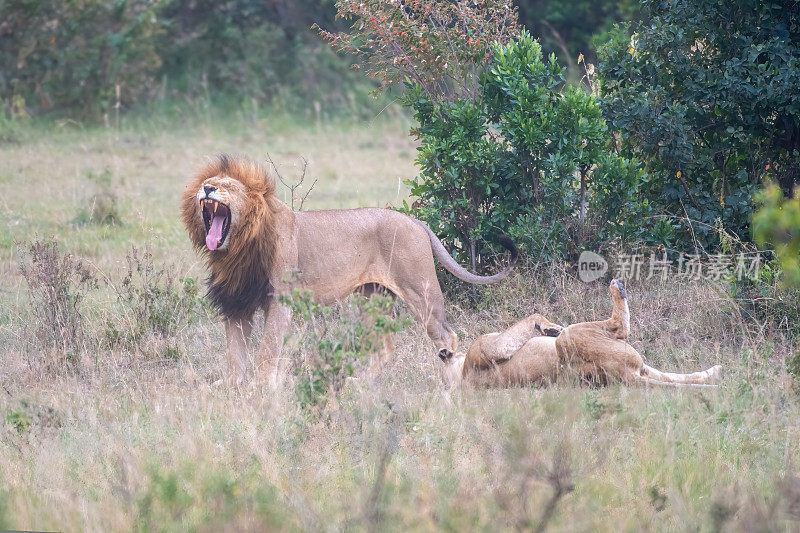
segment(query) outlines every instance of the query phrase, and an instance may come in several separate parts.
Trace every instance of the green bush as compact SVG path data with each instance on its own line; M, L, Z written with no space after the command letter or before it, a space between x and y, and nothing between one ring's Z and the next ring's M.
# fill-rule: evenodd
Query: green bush
M161 73L165 78L169 89L193 97L207 98L222 94L234 95L246 102L253 100L264 103L277 102L289 105L316 101L327 108L333 106L352 107L356 95L366 94L365 87L373 88L362 77L349 71L350 59L336 54L317 40L310 28L316 21L337 28L341 25L334 18L333 3L328 0L299 0L291 2L268 2L249 0L216 1L212 0L170 0L163 14L167 29L172 38L165 44L162 55L164 63Z
M800 177L800 64L800 11L797 0L714 2L702 0L644 0L649 21L630 30L620 27L600 53L599 73L604 114L611 128L620 133L622 153L642 160L649 178L642 183L641 194L655 210L670 217L679 230L672 235L673 247L693 250L696 242L711 250L720 244L715 222L719 218L728 232L747 237L754 196L764 175L772 175L788 195Z
M759 197L761 208L753 217L753 232L756 242L762 246L770 246L774 247L777 258L787 284L800 287L800 188L793 199L785 199L782 192L776 185L772 184L765 189Z
M358 295L351 296L350 305L342 307L337 317L334 308L316 303L310 292L295 288L290 295L281 295L280 301L291 308L296 318L308 326L306 334L303 339L303 347L306 352L306 359L295 371L296 377L295 391L299 404L305 408L325 406L329 393L339 394L347 378L352 376L370 355L382 349L384 337L399 331L411 324L410 316L392 317L393 297L374 293L369 299Z
M602 228L602 238L632 238L632 220L649 206L635 200L643 177L636 161L619 158L610 147L608 130L595 97L567 83L554 55L544 59L539 43L524 31L507 45L496 45L483 83L483 97L434 103L418 83L409 85L404 102L414 109L419 126L412 131L421 142L417 159L421 172L417 178L408 182L414 195L421 199L415 214L426 221L459 256L477 270L484 270L491 261L492 250L482 243L494 241L498 233L510 234L534 260L572 253L586 243L591 218Z
M217 100L251 106L260 102L296 106L316 101L321 110L336 106L351 109L365 103L367 91L375 86L349 70L350 58L337 55L317 40L309 27L316 21L338 29L330 0L301 0L294 2L183 0L102 0L87 2L80 0L21 0L0 3L0 96L5 108L0 125L0 140L13 136L12 124L5 119L51 111L76 116L99 116L143 102L168 98L206 103Z

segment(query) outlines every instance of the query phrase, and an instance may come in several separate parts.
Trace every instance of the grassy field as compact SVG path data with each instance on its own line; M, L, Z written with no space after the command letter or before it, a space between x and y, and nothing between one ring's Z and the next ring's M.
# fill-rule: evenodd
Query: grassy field
M412 176L415 149L402 118L380 118L368 123L294 124L288 119L234 116L192 119L187 126L165 119L142 120L113 129L57 125L23 128L15 141L0 145L0 216L0 362L0 528L51 530L517 530L800 530L800 400L783 363L797 351L793 315L767 322L743 314L723 284L676 282L631 283L632 342L652 366L689 372L721 363L728 372L720 389L698 391L584 387L569 377L551 388L443 392L432 344L415 325L395 335L396 357L381 375L352 382L319 413L300 408L289 385L277 393L252 387L238 391L212 385L224 373L224 331L211 311L197 302L188 280L204 280L205 273L179 224L177 204L186 177L209 155L228 150L261 159L269 152L287 181L296 178L306 158L309 163L304 191L318 178L304 208L398 205L408 193L399 180ZM535 310L563 323L605 318L611 310L605 283L583 284L560 268L520 272L500 284L479 290L478 306L451 293L447 311L464 349L477 335L500 329ZM67 360L47 350L48 335L19 267L31 240L47 241L53 236L62 250L84 260L94 283L80 306L82 332ZM187 312L167 314L160 335L149 330L138 333L138 304L159 305L163 300ZM126 342L110 342L121 332Z

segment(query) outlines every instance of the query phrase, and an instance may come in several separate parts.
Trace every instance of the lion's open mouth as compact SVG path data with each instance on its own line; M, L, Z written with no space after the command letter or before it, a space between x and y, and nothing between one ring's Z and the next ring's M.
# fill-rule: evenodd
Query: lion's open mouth
M215 250L223 244L230 228L230 210L228 206L216 200L209 198L204 198L200 200L202 210L202 214L206 232L206 243L209 250Z

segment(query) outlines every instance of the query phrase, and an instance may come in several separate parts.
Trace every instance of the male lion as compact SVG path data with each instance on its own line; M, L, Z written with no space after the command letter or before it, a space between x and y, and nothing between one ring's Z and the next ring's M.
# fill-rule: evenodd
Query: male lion
M517 250L508 238L501 237L500 243L512 253L507 267L494 276L476 276L459 266L428 227L422 223L392 210L369 208L344 210L293 211L275 197L275 185L261 166L248 159L221 155L204 166L188 184L182 199L182 218L194 246L204 254L210 267L209 296L224 318L231 383L243 384L247 369L247 344L255 311L264 309L265 327L256 365L258 373L274 381L277 376L278 359L291 312L274 297L288 292L295 286L310 289L315 299L323 303L342 298L359 288L381 285L405 301L435 343L440 356L445 361L456 352L457 338L445 319L442 293L437 280L433 258L434 253L445 268L462 280L479 284L493 283L506 277L517 261Z
M445 370L446 380L452 385L463 383L474 386L501 387L553 383L564 365L576 368L583 379L603 383L616 379L625 384L654 384L676 386L706 386L721 378L721 366L715 366L708 370L689 374L680 374L661 372L645 364L639 353L625 341L630 331L630 314L624 286L621 281L612 280L610 285L613 307L611 318L603 321L577 323L564 328L536 313L518 322L502 333L492 333L481 336L471 345L466 355L457 356Z

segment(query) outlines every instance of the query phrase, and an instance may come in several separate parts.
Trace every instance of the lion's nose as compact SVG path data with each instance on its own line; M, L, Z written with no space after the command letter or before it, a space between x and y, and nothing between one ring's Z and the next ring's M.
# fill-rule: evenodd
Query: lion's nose
M205 184L204 189L206 196L210 195L210 194L218 189L215 186L207 185L206 186Z

